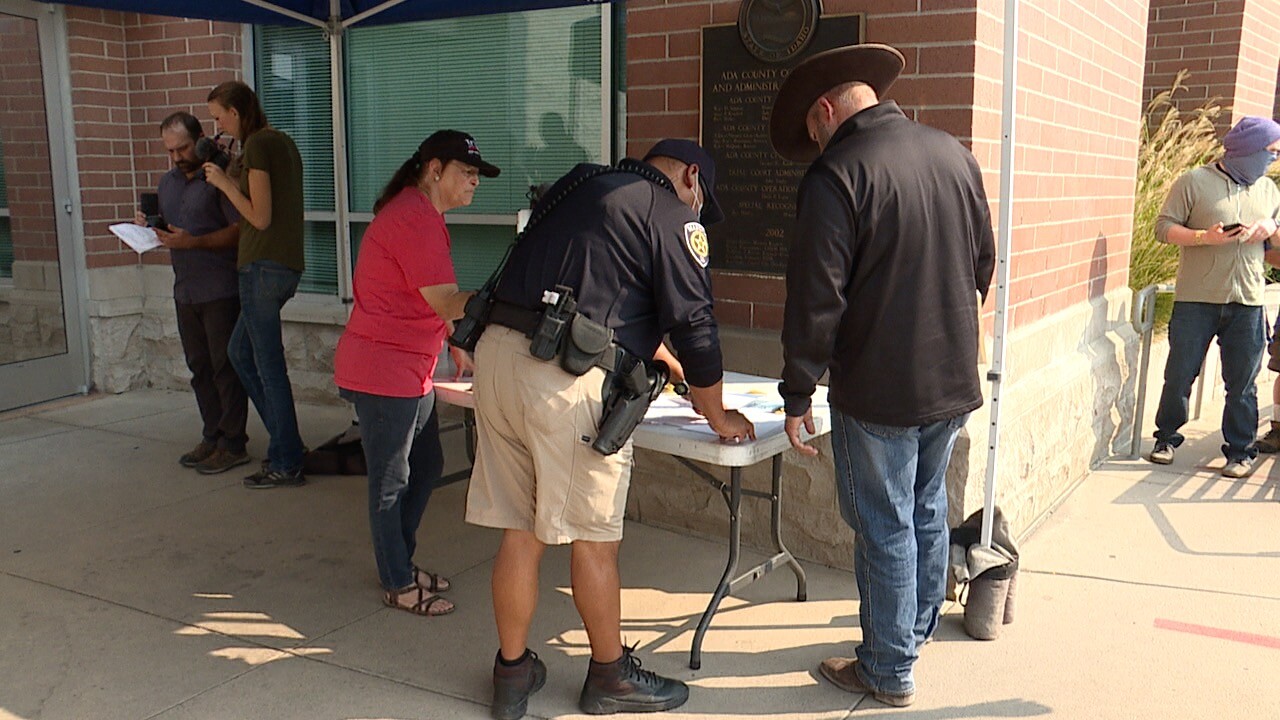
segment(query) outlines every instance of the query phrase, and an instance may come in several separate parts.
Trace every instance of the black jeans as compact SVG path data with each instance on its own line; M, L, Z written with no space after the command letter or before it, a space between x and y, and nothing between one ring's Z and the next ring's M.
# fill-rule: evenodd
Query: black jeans
M248 397L228 356L228 343L240 312L239 298L233 297L204 303L175 303L178 329L188 367L192 374L191 382L203 422L203 439L229 451L240 453L245 451Z

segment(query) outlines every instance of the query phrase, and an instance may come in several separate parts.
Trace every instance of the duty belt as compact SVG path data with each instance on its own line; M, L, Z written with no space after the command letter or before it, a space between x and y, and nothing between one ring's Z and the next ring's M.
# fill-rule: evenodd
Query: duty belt
M489 323L504 326L522 333L532 339L543 313L501 301L494 301L490 312ZM642 362L631 353L613 341L595 365L611 373L620 368L634 367L638 365L643 366ZM633 360L628 363L628 357Z

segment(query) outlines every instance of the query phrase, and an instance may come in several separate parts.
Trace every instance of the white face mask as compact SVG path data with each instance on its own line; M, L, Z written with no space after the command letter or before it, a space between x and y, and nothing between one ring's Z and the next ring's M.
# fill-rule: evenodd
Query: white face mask
M694 194L694 205L691 207L700 220L704 203L701 196L700 188L701 184L700 181L695 179Z

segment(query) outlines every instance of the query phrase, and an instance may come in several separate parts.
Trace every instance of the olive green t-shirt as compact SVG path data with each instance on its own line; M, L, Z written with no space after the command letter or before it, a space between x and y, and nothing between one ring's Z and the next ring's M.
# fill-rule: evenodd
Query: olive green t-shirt
M242 217L241 222L237 266L241 267L258 260L275 261L299 272L304 272L304 221L303 170L299 152L294 142L287 134L271 128L265 128L252 134L245 143L241 157L242 170L239 180L240 189L247 197L249 193L249 170L259 170L269 174L271 193L271 222L266 229L259 230Z
M1264 177L1250 186L1241 186L1212 164L1191 170L1176 181L1157 219L1157 238L1164 242L1170 228L1179 225L1195 230L1209 229L1219 222L1249 224L1263 219L1280 217L1280 191L1270 178ZM1262 243L1229 242L1221 245L1181 246L1175 296L1176 301L1223 304L1236 303L1251 306L1262 306L1265 277L1264 248Z

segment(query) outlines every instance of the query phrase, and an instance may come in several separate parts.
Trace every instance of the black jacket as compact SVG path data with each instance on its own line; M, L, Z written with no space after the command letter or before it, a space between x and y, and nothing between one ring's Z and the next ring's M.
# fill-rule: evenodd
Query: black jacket
M722 363L706 262L706 235L691 208L681 202L669 180L650 165L625 159L617 171L600 174L601 166L581 164L550 188L541 203L563 199L529 227L515 248L494 294L499 300L532 310L542 310L542 292L560 284L573 288L580 313L615 330L616 342L638 357L652 358L664 334L669 336L683 366L688 384L707 388L722 379ZM541 204L533 210L536 219L543 209Z
M895 103L887 100L844 121L801 182L797 206L797 228L789 253L783 339L785 364L780 389L789 416L803 415L818 380L830 366L830 402L836 409L861 421L892 426L918 426L952 418L982 406L977 366L977 290L985 299L994 267L994 238L980 170L972 154L950 135L908 120Z

